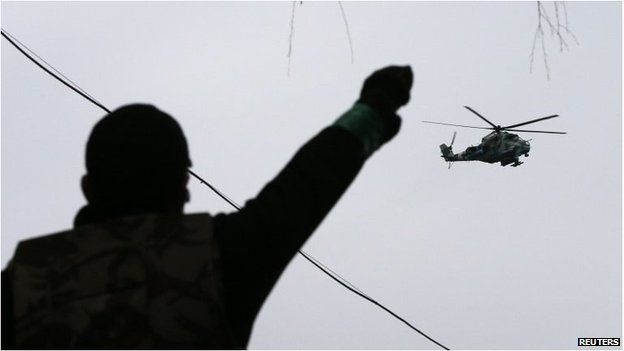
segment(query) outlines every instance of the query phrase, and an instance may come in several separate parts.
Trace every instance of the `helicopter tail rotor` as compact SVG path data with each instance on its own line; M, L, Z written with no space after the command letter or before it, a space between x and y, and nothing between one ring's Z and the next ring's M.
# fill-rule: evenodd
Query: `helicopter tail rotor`
M455 155L453 152L452 147L454 143L456 136L457 132L454 132L450 145L442 144L441 143L440 148L442 155L442 156L445 160L445 161L449 162L449 170Z
M440 147L440 148L442 155L447 161L454 156L454 154L451 147L450 147L445 144L441 144Z
M453 134L453 135L452 139L448 148L448 152L449 151L451 156L453 155L452 148L453 145L457 134L456 130ZM447 159L448 165L448 166L449 171L451 167L453 163L453 162Z

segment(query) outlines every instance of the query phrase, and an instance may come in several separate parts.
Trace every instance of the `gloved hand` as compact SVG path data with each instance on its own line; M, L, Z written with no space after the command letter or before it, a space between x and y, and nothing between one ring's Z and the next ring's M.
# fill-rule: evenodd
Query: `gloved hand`
M395 113L399 108L408 103L410 96L410 91L413 81L413 74L410 66L389 66L384 68L377 70L366 79L357 102L367 105L381 115L384 125L384 129L382 137L382 142L384 143L390 140L398 133L401 123L401 118Z

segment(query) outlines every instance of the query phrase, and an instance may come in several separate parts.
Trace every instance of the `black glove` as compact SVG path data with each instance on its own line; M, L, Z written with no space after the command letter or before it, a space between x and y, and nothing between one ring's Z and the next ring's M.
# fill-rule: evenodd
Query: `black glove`
M401 123L401 118L395 113L399 108L408 103L410 96L410 91L413 81L413 75L410 66L389 66L376 71L366 79L357 102L368 105L381 115L385 125L383 138L383 142L386 142L394 137L398 133Z

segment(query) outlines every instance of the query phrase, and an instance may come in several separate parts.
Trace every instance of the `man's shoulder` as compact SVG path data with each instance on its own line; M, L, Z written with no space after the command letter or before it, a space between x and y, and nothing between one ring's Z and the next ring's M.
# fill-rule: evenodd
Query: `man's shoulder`
M63 231L27 239L19 242L14 259L25 260L29 261L19 263L32 265L42 265L51 259L50 255L59 256L65 256L77 251L85 252L106 250L107 247L136 243L162 242L171 237L181 240L208 240L212 235L212 216L206 212L181 215L171 215L153 214L122 217L96 223L87 224Z

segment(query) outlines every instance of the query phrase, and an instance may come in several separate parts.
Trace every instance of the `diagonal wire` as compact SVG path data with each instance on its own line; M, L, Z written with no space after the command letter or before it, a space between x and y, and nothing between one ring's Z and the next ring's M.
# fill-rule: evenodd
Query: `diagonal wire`
M30 60L47 73L63 84L71 89L109 114L111 111L98 101L87 93L75 83L70 80L50 64L18 40L3 28L1 30L1 35L13 45L17 49ZM206 185L223 199L234 207L239 208L239 206L217 189L189 169L187 170L190 174L202 183ZM44 62L56 72L63 77L73 84L71 84L56 75L26 52L21 46L25 48L35 56Z
M305 252L301 250L298 252L300 252L302 256L310 261L314 264L321 267L330 272L336 277L340 279L339 283L344 286L345 285L346 285L350 288L368 297L364 292L359 289L354 285L327 266L322 263L322 262L311 256L310 256Z
M301 250L297 250L301 255L320 270L332 279L350 291L382 309L427 339L439 346L445 350L449 349L429 336L389 309L374 299L364 293L352 284L338 274L327 267L311 255ZM17 39L12 40L13 36L6 33L4 29L1 29L2 36L6 39L17 49L24 55L47 73L80 95L110 114L110 110L90 96L80 88L77 88L60 78L41 64L16 44ZM223 193L188 168L189 173L211 189L220 197L238 210L242 208ZM53 70L57 72L64 77L60 72L53 68ZM27 50L34 54L33 50ZM50 63L45 62L51 67Z
M451 350L445 346L429 336L395 313L374 299L366 295L358 290L347 285L332 275L328 274L331 278L341 285L355 294L359 296L373 304L377 306L391 315L405 324L410 328L440 347L445 350ZM322 269L319 264L315 262L302 253L303 256L320 269Z
M17 49L29 59L38 66L46 72L52 76L60 82L74 91L83 97L102 109L108 113L111 111L97 101L81 91L77 88L60 78L40 63L27 53L18 45L9 36L4 29L1 29L1 35L13 45Z
M16 42L39 60L43 62L50 68L64 79L70 83L86 95L93 99L93 100L98 101L94 97L89 94L84 90L76 83L59 71L53 66L26 45L13 36L13 35L4 29L3 30L4 34L11 38L12 40Z
M240 206L220 191L202 178L198 175L189 169L187 169L188 173L190 174L200 181L200 183L204 184L208 187L220 197L227 202L232 206L238 210L242 209L241 208Z

